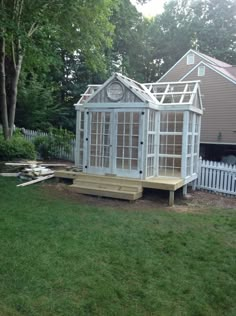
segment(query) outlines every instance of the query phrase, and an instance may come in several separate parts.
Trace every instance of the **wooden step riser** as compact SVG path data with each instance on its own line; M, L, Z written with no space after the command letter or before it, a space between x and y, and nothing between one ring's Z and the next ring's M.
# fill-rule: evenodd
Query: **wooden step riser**
M98 196L114 198L118 199L129 200L135 200L140 198L141 196L142 198L142 192L121 192L111 191L93 188L78 187L72 185L71 188L74 191L81 194L93 195Z
M105 189L111 189L119 191L123 191L138 192L142 192L142 186L138 186L124 185L122 184L118 185L118 184L103 182L105 183L91 181L83 180L75 180L73 184L78 186L82 186L98 188Z
M103 182L107 182L116 184L120 185L124 184L125 185L135 185L133 186L139 185L140 187L141 183L140 180L122 178L118 177L104 176L91 175L85 174L79 174L81 175L77 175L77 177L73 180L76 182L84 180L86 181Z

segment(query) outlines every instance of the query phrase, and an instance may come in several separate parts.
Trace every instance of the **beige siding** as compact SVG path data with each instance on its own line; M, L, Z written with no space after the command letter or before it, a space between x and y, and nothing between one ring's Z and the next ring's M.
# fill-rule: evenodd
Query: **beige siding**
M197 68L183 80L201 80L201 90L203 106L205 109L202 119L201 138L201 142L216 143L220 143L224 144L229 143L236 144L236 128L236 85L213 70L207 67L206 68L205 77L198 77Z
M187 55L178 63L176 64L174 68L169 71L166 75L159 80L161 82L165 82L178 81L187 73L196 66L199 62L203 61L204 60L197 55L195 54L194 53L195 57L194 64L190 65L187 65ZM197 79L199 79L198 77Z

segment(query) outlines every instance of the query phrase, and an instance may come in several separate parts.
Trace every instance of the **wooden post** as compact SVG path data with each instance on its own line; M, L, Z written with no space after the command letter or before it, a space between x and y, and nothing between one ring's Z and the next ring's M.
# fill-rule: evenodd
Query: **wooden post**
M183 196L186 196L187 194L187 184L183 186Z
M174 204L174 196L175 192L173 191L169 191L169 206L173 206Z
M197 179L193 181L192 184L192 190L195 191L196 190L197 180Z

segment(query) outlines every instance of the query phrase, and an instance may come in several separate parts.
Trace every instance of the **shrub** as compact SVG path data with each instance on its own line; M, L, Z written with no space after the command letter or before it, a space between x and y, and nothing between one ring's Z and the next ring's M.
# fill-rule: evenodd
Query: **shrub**
M63 129L55 129L55 128L50 130L49 134L46 136L37 136L34 141L35 146L36 150L40 155L42 159L48 159L57 158L60 152L61 148L63 148L64 153L70 153L71 149L71 141L73 137L73 133Z
M6 141L3 136L4 135L0 134L0 160L5 160L5 161L17 159L35 159L36 157L36 153L34 145L23 138L23 136L18 133L17 133L13 135L11 139Z

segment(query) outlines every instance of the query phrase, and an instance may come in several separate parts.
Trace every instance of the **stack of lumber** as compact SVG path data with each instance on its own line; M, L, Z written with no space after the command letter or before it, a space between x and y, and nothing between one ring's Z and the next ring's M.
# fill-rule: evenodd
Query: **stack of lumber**
M25 168L20 172L19 177L22 179L26 180L30 180L38 178L40 176L45 176L49 175L54 174L54 172L53 170L43 166L39 165L40 166L35 165L31 165L31 166Z
M13 166L20 166L24 168L18 175L20 179L24 180L28 180L27 182L17 185L18 186L25 186L39 182L49 179L53 177L54 177L54 170L53 170L47 167L58 167L67 166L63 164L42 164L35 162L28 162L20 163L22 162L18 163L6 163L6 165Z

